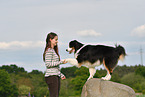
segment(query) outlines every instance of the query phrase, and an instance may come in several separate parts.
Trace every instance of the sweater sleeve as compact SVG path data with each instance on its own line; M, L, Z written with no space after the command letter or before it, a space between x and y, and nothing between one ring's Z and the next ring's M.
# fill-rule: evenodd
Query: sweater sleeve
M45 58L45 63L47 68L54 67L58 66L58 65L62 64L62 61L57 61L53 59L54 55L54 52L52 50L48 50L46 53Z

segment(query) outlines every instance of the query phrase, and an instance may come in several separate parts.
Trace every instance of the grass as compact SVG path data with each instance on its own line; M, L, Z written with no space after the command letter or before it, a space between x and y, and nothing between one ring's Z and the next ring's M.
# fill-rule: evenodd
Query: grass
M145 97L145 95L136 95L136 97Z

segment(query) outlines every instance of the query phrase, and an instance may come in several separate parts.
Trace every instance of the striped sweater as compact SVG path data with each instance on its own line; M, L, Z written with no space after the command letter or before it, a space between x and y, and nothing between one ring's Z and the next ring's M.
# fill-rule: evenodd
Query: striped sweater
M58 56L55 52L54 49L50 48L46 51L45 57L45 61L46 69L45 77L52 76L52 75L56 75L60 77L61 77L65 76L60 72L59 65L62 64L62 61L59 61L59 57Z

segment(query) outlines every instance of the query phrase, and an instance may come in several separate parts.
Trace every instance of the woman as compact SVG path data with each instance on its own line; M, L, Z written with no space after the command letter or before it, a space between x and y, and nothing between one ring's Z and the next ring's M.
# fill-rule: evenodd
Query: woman
M58 38L57 34L53 33L55 32L50 32L47 36L46 41L46 45L43 55L43 59L45 63L47 69L46 70L45 76L45 80L47 84L49 89L50 97L57 97L59 96L60 84L60 77L62 80L65 79L65 76L60 72L59 67L60 64L64 64L67 62L63 61L60 61L60 55L59 57L57 42L58 44Z

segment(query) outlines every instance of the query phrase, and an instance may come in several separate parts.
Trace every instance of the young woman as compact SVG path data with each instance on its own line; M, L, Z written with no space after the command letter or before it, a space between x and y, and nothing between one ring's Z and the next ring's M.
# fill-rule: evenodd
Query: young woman
M64 64L67 62L63 61L60 61L60 55L59 57L57 42L58 44L58 37L56 33L52 32L50 32L47 36L46 41L46 45L43 55L43 59L45 63L47 69L46 70L45 76L45 80L48 86L49 90L50 97L57 97L59 96L60 84L60 77L62 80L65 79L65 76L60 72L59 67L60 64Z

